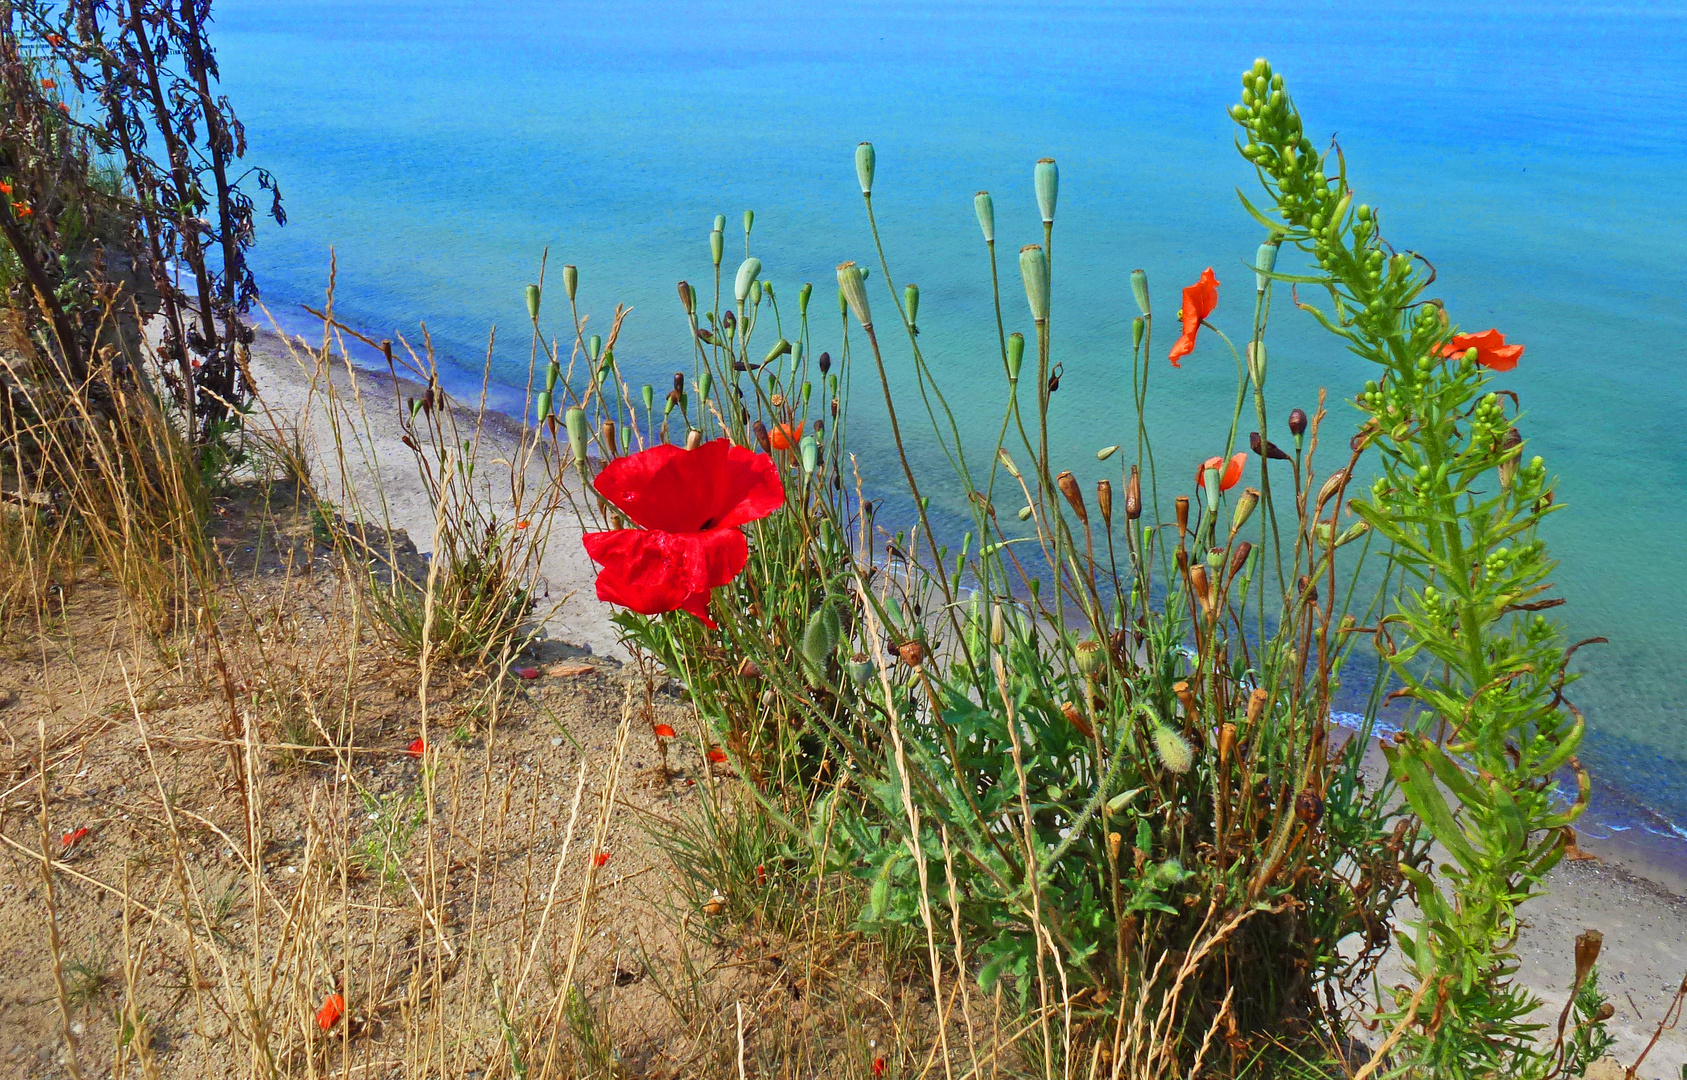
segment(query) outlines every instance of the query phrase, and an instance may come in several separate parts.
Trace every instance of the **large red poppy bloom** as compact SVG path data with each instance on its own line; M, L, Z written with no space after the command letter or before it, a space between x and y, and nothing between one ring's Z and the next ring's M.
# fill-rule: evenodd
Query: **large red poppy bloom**
M1473 347L1477 350L1477 363L1492 370L1503 372L1512 370L1524 352L1525 346L1518 344L1507 344L1503 333L1494 328L1484 332L1473 334L1458 334L1442 349L1442 356L1450 358L1461 356Z
M1206 471L1211 470L1220 470L1220 491L1227 491L1236 485L1240 479L1248 456L1244 453L1237 453L1227 462L1220 456L1215 456L1205 460L1198 470L1196 478L1196 489L1204 488Z
M595 490L641 528L589 533L582 538L589 557L603 566L595 587L599 599L650 615L685 609L713 629L707 606L711 589L731 582L747 564L749 546L739 526L767 516L784 506L785 494L776 465L768 458L720 438L688 451L666 443L608 462L596 479Z
M1196 283L1184 288L1180 317L1182 325L1182 333L1170 351L1169 358L1174 367L1180 367L1180 359L1193 351L1199 326L1216 308L1219 283L1210 266L1200 276Z

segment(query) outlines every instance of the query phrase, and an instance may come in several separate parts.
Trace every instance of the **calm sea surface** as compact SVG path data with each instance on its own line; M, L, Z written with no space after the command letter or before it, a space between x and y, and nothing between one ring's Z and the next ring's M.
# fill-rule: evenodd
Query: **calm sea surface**
M1574 695L1592 725L1585 758L1600 779L1603 826L1687 838L1687 426L1687 8L1680 4L969 3L566 3L225 0L216 7L224 82L249 130L251 158L279 176L292 223L263 229L255 257L266 302L284 324L304 329L299 304L320 305L331 247L338 252L338 313L373 334L416 337L421 322L465 384L481 369L490 328L502 327L492 371L509 388L523 381L530 347L522 294L542 255L580 266L580 301L600 331L618 301L632 307L617 354L630 380L664 386L690 355L674 282L709 279L707 233L716 212L728 215L728 272L742 255L741 211L756 210L752 247L787 306L804 280L817 284L815 349L836 348L834 265L852 257L876 268L851 160L857 141L873 140L880 160L874 200L897 281L921 284L921 341L964 423L993 437L1003 400L986 258L971 208L974 190L994 192L1001 252L1043 239L1030 182L1035 159L1057 157L1062 178L1054 244L1056 360L1065 365L1053 417L1056 451L1087 481L1116 472L1093 458L1099 445L1128 441L1129 270L1146 268L1162 323L1152 416L1159 458L1178 480L1223 440L1236 385L1231 356L1210 339L1175 373L1162 360L1180 288L1210 264L1224 285L1214 323L1240 339L1251 312L1250 258L1262 235L1233 194L1253 184L1224 112L1254 56L1266 55L1285 76L1315 138L1338 137L1360 199L1381 208L1387 237L1428 255L1440 274L1432 290L1466 329L1501 328L1528 353L1501 385L1521 394L1531 451L1545 455L1568 509L1549 525L1570 634L1612 641L1581 652ZM1355 415L1342 402L1372 373L1279 297L1270 334L1272 423L1328 386L1338 430ZM872 398L859 391L852 421L870 484L896 492ZM1003 260L1008 328L1030 331L1016 269ZM945 467L929 438L914 448L929 470Z

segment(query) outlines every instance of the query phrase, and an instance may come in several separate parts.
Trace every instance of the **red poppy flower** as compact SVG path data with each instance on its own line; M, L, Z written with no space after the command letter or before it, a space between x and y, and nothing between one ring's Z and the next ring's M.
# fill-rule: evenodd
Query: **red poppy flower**
M727 762L727 754L717 746L708 750L707 755L709 761L719 764Z
M789 424L776 424L769 433L769 443L772 449L789 451L797 448L803 435L804 423L799 423L793 426Z
M735 579L748 560L748 544L739 526L767 516L782 507L786 497L775 465L767 458L722 439L705 443L691 451L665 443L607 463L596 479L595 490L641 528L589 533L582 538L588 555L603 566L595 587L599 599L650 615L685 609L713 629L707 607L710 591Z
M13 189L12 185L8 183L0 182L0 194L9 195L13 194Z
M1207 459L1198 470L1195 482L1197 489L1204 489L1206 471L1222 469L1220 480L1220 491L1227 491L1240 481L1247 454L1239 452L1231 457L1227 465L1222 457L1216 456Z
M407 754L412 757L420 757L425 753L426 745L423 738L419 737L408 744L407 750Z
M32 207L22 203L13 203L13 208L19 218L30 216L34 213Z
M64 39L60 36L56 34L48 34L46 37L47 42L51 45L56 46L61 45Z
M56 89L56 82L51 79L40 79L40 84L43 89L50 90Z
M1220 284L1209 266L1201 275L1196 283L1184 289L1181 312L1182 332L1170 351L1169 358L1174 367L1180 367L1180 358L1192 352L1195 346L1197 332L1201 323L1215 310L1218 297L1217 289Z
M345 1003L343 998L339 993L328 994L316 1015L316 1019L320 1029L326 1031L332 1028L343 1015L345 1010Z
M661 723L654 726L654 734L659 737L666 738L673 738L677 736L674 728L667 724Z
M600 868L608 862L611 854L607 852L601 852L593 857L593 866Z
M875 1058L872 1064L872 1074L875 1078L884 1076L886 1066L885 1059L881 1056Z
M80 827L61 837L61 854L66 853L89 834L90 830L88 827Z
M1495 371L1504 372L1513 369L1524 352L1525 346L1518 344L1507 344L1503 333L1495 329L1475 334L1458 334L1442 349L1442 356L1450 358L1459 357L1474 347L1477 351L1477 364Z
M530 520L524 519L516 523L515 528L518 530L526 530L530 525Z

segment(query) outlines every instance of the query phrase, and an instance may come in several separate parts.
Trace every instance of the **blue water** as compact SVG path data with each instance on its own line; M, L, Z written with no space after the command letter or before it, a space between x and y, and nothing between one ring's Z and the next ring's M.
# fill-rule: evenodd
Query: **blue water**
M673 284L710 278L706 235L716 212L728 214L728 273L742 254L741 211L756 210L752 247L787 305L803 280L817 283L815 349L835 347L834 265L850 257L875 266L851 161L862 138L878 146L877 207L897 279L922 285L921 342L969 430L993 431L1004 396L972 192L995 193L1009 329L1031 330L1010 253L1043 237L1029 183L1036 158L1057 157L1062 181L1054 244L1056 357L1066 368L1053 419L1056 451L1086 482L1115 471L1094 461L1097 446L1128 440L1129 270L1148 270L1158 312L1175 313L1179 288L1211 264L1224 284L1215 324L1245 335L1258 226L1238 207L1234 188L1252 185L1224 112L1254 56L1266 55L1285 76L1315 136L1338 136L1361 199L1381 208L1387 237L1429 255L1440 275L1432 290L1467 329L1499 326L1529 351L1502 384L1523 396L1529 445L1559 474L1565 511L1548 526L1570 633L1612 640L1581 652L1573 697L1591 721L1587 752L1607 824L1676 835L1687 817L1684 681L1687 583L1687 109L1687 10L1680 5L1454 4L757 3L432 3L224 0L215 10L225 86L247 124L253 160L273 170L286 192L291 224L263 229L255 260L266 301L283 321L299 327L300 303L319 304L335 248L340 317L375 334L417 336L424 320L444 361L478 374L494 326L493 374L511 387L524 377L530 345L521 287L536 277L540 252L581 267L580 303L601 331L617 301L633 307L617 352L624 373L662 388L690 354ZM1230 355L1210 339L1175 373L1161 361L1154 371L1157 453L1179 479L1222 441L1235 388ZM1340 402L1371 373L1280 298L1270 332L1274 423L1328 386L1338 427L1353 417ZM852 421L870 483L893 489L882 424L860 394ZM913 448L929 471L943 466L929 438Z

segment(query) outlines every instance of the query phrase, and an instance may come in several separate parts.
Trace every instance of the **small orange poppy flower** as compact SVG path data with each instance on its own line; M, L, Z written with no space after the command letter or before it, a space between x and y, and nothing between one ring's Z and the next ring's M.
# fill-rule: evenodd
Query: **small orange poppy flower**
M1494 328L1484 332L1473 334L1457 334L1442 350L1442 356L1449 358L1460 357L1472 348L1477 350L1476 362L1481 366L1500 372L1510 371L1515 367L1525 350L1525 346L1518 344L1507 344L1503 333Z
M68 105L62 102L57 103L57 108L66 115L69 115L69 110Z
M881 1056L875 1058L871 1065L872 1075L876 1078L882 1077L885 1073L886 1067L886 1063L884 1058Z
M63 44L64 39L60 35L54 34L48 34L46 37L47 42L51 45L56 46Z
M713 747L708 750L707 755L708 760L717 764L724 763L728 760L726 753L718 747Z
M769 433L769 443L772 449L789 451L796 449L802 437L804 426L803 422L795 425L779 424L774 426Z
M327 996L316 1015L316 1019L320 1029L324 1031L330 1030L344 1014L345 1010L344 998L339 993L332 993Z
M56 82L51 79L40 79L40 84L43 89L50 90L56 89Z
M1220 456L1210 457L1199 467L1196 478L1196 488L1204 489L1206 471L1211 470L1222 470L1220 478L1220 491L1227 491L1239 482L1248 455L1240 452L1231 457L1228 463Z
M408 744L407 750L407 754L412 757L420 757L426 752L426 746L424 738L418 737Z
M33 208L24 203L13 203L13 208L19 218L33 215Z
M660 723L654 726L654 734L659 737L664 738L672 738L676 737L675 729L671 726L665 723Z
M1209 266L1194 284L1184 288L1181 312L1182 333L1171 349L1169 359L1174 367L1180 367L1180 359L1194 350L1198 328L1216 307L1219 283Z
M593 857L593 866L600 868L604 866L609 860L610 856L610 852L601 852Z
M89 834L90 830L88 827L80 827L61 837L61 853L66 853Z
M530 520L524 519L517 522L515 526L516 530L526 530L530 525Z
M13 191L12 185L4 182L0 182L0 194L11 195Z

